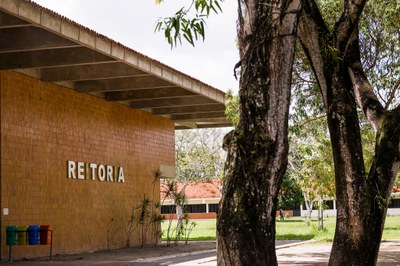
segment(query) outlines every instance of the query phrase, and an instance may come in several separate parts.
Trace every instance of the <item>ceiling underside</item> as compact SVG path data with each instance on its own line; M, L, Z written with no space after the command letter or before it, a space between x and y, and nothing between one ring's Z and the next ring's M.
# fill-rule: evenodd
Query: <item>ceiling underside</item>
M140 109L158 116L162 116L172 119L175 123L175 129L217 127L231 126L224 116L225 104L225 97L224 93L212 87L156 61L62 17L29 1L8 0L0 3L0 70L9 70L21 72L45 81L61 85L74 90L78 93L85 93L102 98L111 102L117 102L135 109Z

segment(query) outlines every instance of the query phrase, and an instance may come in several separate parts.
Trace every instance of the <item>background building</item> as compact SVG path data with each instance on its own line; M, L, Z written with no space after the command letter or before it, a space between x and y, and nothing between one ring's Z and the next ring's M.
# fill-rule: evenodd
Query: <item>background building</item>
M218 179L213 179L209 180L205 180L191 181L187 183L177 182L177 192L181 192L184 187L186 198L183 212L188 214L189 219L201 219L216 218L217 216L219 202L222 196L221 192L222 190L222 180ZM176 211L174 199L170 197L164 199L165 195L162 190L160 196L162 204L161 212L165 215L167 220L171 219L176 219ZM161 188L164 186L161 183Z

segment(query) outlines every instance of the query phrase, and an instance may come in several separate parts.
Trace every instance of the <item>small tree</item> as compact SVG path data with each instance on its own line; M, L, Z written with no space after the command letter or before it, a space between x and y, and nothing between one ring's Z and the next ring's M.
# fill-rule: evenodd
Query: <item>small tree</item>
M151 213L149 221L151 228L151 234L153 238L154 247L155 245L156 247L158 243L162 236L162 232L160 224L165 220L165 215L161 215L161 206L160 202L153 202L152 207Z
M182 230L185 242L186 246L187 245L189 237L191 233L197 224L193 221L189 222L189 220L188 215L185 215L184 217Z
M160 210L161 206L160 202L154 202L149 199L145 194L140 202L133 208L128 220L126 230L126 246L130 248L130 241L132 237L134 231L140 226L140 247L143 248L146 243L147 234L149 229L149 227L151 231L151 236L155 247L157 245L162 233L160 229L160 224L165 218L165 216L160 214Z
M163 201L168 198L172 200L174 204L170 209L170 213L167 230L166 234L167 240L167 246L169 246L171 241L174 236L175 244L178 244L180 236L182 232L182 223L185 217L184 210L184 206L186 203L185 187L187 186L187 183L184 184L182 189L178 191L178 184L177 180L166 180L161 187L161 193L164 194ZM176 213L177 217L177 223L175 227L173 226L172 219L172 214Z
M133 208L128 220L125 233L126 235L126 247L130 247L131 243L130 242L132 238L133 233L135 230L137 226L136 220L135 217L135 208Z
M161 224L165 219L165 215L161 215L161 207L162 205L160 201L153 201L152 204L150 215L149 224L151 227L151 234L153 238L154 247L155 245L156 247L158 243L162 236ZM159 195L160 182L161 181L159 180L164 178L163 172L159 169L156 169L153 173L153 198L157 197L156 196L156 192Z
M287 171L283 179L282 185L278 195L279 208L285 210L295 210L295 208L299 207L303 200L303 196L302 191L295 176L294 175L290 173L291 169L287 169L290 171Z
M333 197L335 191L334 174L331 146L327 130L323 120L319 117L309 117L302 121L296 121L296 125L292 127L291 133L290 170L290 174L295 177L303 193L304 201L307 210L306 219L306 223L310 224L311 215L315 203L318 203L318 214L319 228L322 229L323 225L323 199L329 197Z
M136 208L136 220L141 229L141 247L142 249L146 242L146 233L147 225L149 224L148 221L150 218L150 210L151 202L149 198L145 195L144 194L143 198L139 204Z

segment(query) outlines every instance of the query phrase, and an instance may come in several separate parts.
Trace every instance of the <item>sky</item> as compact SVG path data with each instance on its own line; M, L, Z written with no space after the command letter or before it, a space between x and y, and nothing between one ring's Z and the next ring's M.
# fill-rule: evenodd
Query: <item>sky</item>
M166 0L161 4L157 5L154 0L33 0L38 4L56 12L86 27L110 38L132 49L214 87L223 91L230 89L237 92L239 84L233 76L233 67L239 60L238 51L236 45L236 30L237 8L236 1L226 0L221 5L223 12L217 15L213 13L207 21L205 41L199 40L193 48L188 42L171 49L165 38L163 32L154 33L155 24L159 18L171 16L185 4L189 4L191 0Z

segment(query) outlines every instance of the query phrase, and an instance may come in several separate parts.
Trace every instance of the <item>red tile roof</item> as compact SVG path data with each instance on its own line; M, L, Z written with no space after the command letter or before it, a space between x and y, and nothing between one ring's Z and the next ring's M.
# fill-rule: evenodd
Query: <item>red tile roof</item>
M185 190L186 196L187 199L200 198L221 198L222 182L223 181L218 179L214 179L212 180L190 181L186 186ZM179 182L177 184L177 192L181 191L185 183ZM161 191L161 199L162 197L163 199L164 195ZM160 185L163 186L163 183Z
M190 199L209 198L220 198L222 197L221 193L222 189L222 180L216 179L212 180L190 181L185 189L186 198ZM177 191L181 191L184 185L185 184L181 182L177 182ZM400 186L394 186L392 192L400 192ZM164 194L162 191L160 198L164 198ZM161 183L162 188L165 183Z

